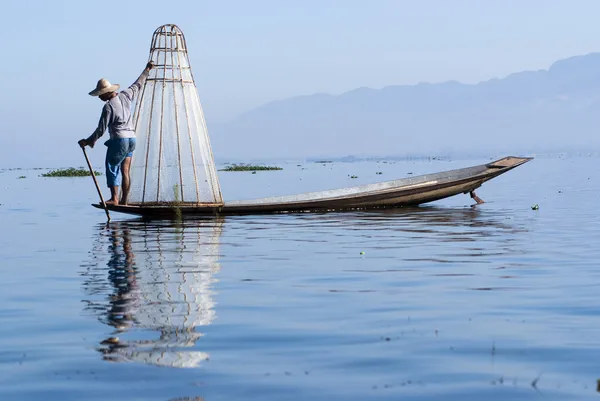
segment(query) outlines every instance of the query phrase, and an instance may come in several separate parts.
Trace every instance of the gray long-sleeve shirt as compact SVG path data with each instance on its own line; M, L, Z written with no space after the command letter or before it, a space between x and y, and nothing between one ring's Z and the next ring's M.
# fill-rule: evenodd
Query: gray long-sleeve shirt
M131 138L135 137L134 126L134 122L132 117L131 104L138 95L148 76L149 70L145 69L135 82L127 89L122 91L105 103L101 115L97 128L86 141L93 146L95 143L104 133L108 129L111 139L120 138Z

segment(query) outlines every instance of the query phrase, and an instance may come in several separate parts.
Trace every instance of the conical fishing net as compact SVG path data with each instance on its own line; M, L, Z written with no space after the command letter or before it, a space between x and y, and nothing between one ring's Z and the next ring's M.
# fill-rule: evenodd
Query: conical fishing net
M149 59L156 65L151 71L141 91L135 107L136 149L132 160L130 204L167 204L175 202L190 204L219 204L223 203L203 111L194 81L188 56L186 42L182 31L176 25L163 25L154 32L152 39Z

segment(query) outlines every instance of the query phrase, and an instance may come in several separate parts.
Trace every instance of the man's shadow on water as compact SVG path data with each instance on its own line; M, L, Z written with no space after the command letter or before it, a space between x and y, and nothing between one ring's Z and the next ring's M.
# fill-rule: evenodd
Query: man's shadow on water
M111 335L101 342L97 349L108 362L138 362L162 366L183 367L194 367L210 357L206 353L194 350L196 343L203 335L197 329L211 324L216 316L212 294L215 273L219 271L219 241L223 223L221 219L171 222L156 222L140 220L116 221L98 227L95 243L91 253L93 263L85 264L86 270L83 274L86 278L84 284L86 311L95 314L101 322L112 328ZM143 339L124 340L119 337L127 333L127 337L143 337ZM158 333L158 338L149 339L148 331Z

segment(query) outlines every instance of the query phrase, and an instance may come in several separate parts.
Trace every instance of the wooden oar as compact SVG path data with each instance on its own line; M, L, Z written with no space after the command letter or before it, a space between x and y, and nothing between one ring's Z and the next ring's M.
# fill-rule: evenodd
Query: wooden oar
M85 157L88 166L95 185L101 201L101 203L105 210L108 221L110 221L110 217L108 209L106 204L104 200L92 166L88 157L84 146L81 146L81 148Z

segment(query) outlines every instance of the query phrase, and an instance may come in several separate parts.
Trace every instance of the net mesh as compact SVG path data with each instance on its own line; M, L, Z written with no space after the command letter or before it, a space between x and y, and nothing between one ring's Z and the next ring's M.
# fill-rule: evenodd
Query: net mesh
M130 204L162 204L175 202L197 204L222 204L223 202L203 111L194 81L183 33L176 25L162 25L153 33L149 58L156 65L150 72L135 107L136 150L132 159L131 178Z

